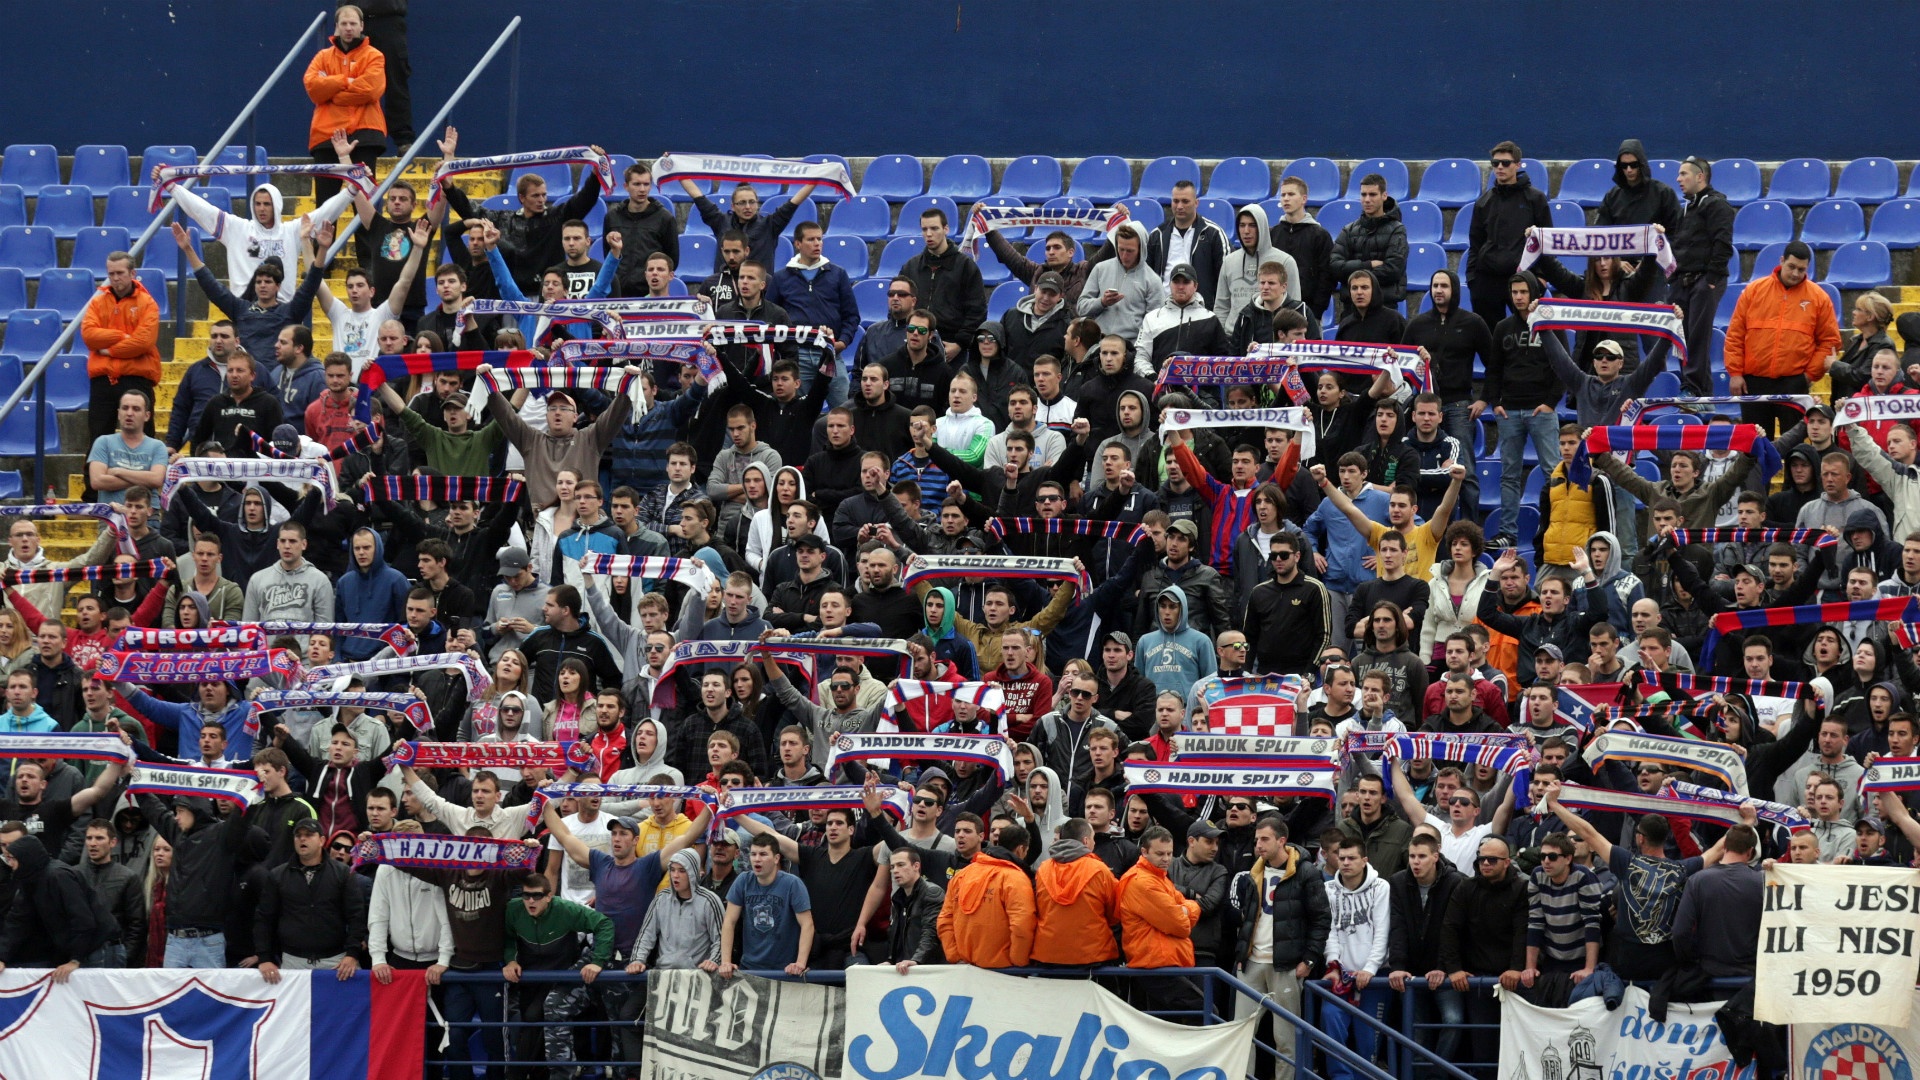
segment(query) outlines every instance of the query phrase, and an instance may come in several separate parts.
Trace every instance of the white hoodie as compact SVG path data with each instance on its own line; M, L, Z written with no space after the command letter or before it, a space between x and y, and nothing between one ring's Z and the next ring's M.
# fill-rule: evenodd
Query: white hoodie
M1349 890L1342 885L1337 871L1330 873L1325 883L1331 915L1331 924L1325 952L1328 962L1337 961L1346 975L1363 971L1378 975L1384 966L1388 947L1390 902L1388 882L1368 864L1360 888Z
M307 215L288 220L283 217L284 195L271 184L260 184L249 193L247 215L243 217L214 206L189 187L175 187L181 209L224 247L227 255L228 289L244 300L252 299L251 284L255 270L267 257L278 257L284 269L279 300L289 303L298 287L302 271L300 228L302 217L311 216L316 222L333 221L350 205L352 192L345 186L332 198ZM273 197L272 224L262 226L252 215L253 196L264 190Z

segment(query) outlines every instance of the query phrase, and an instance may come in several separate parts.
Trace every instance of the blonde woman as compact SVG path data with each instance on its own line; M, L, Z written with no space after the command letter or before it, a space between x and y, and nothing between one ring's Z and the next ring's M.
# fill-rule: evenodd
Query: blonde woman
M1834 401L1855 394L1873 382L1871 368L1873 357L1882 349L1895 349L1887 331L1895 316L1890 303L1884 296L1869 292L1856 297L1850 313L1850 324L1855 333L1851 342L1828 366ZM1920 389L1920 383L1909 377L1906 381Z
M508 648L496 659L492 675L492 684L486 696L470 706L467 718L462 723L459 734L460 742L476 742L483 736L497 733L498 702L502 694L516 690L531 699L529 664L519 649ZM542 711L536 706L529 714L529 723L533 726L541 726Z
M32 638L18 612L11 607L0 607L0 658L4 659L6 665L13 664L31 651Z

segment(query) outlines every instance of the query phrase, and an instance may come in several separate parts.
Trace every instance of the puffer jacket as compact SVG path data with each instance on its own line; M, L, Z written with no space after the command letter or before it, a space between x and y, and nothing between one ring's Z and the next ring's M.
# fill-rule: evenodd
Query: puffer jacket
M1554 466L1541 505L1540 529L1535 538L1535 548L1543 562L1559 566L1570 566L1572 553L1585 545L1589 536L1597 530L1612 528L1613 499L1611 483L1603 473L1593 472L1588 487L1577 486L1569 477L1566 462Z
M140 282L135 280L127 297L115 296L110 285L102 284L83 312L79 334L88 349L88 373L90 378L105 377L115 381L124 376L144 378L158 384L161 379L161 359L157 346L159 331L159 309L157 303Z
M1527 172L1521 169L1511 185L1490 184L1474 204L1470 230L1468 251L1462 266L1464 276L1471 280L1502 285L1518 268L1527 228L1552 226L1550 205L1544 190L1533 186Z
M308 95L315 105L307 145L311 148L327 146L334 130L387 132L387 125L380 103L386 88L385 56L364 36L351 47L342 47L336 38L330 37L328 46L315 55L304 74L303 82Z
M1031 958L1035 962L1076 966L1092 966L1110 962L1118 955L1112 928L1119 922L1118 882L1102 859L1074 840L1053 841L1047 858L1035 870L1034 885L1037 924Z
M1135 373L1145 377L1156 376L1168 357L1177 354L1208 356L1227 355L1231 345L1226 328L1202 296L1198 293L1186 303L1182 305L1170 296L1143 317L1134 343L1133 366Z
M1371 270L1378 286L1374 302L1378 306L1397 305L1405 296L1405 279L1409 245L1397 202L1390 196L1384 200L1382 215L1371 218L1362 216L1346 225L1334 242L1331 260L1336 283L1342 283L1356 270ZM1370 265L1377 260L1383 264L1377 267Z
M1121 877L1118 888L1118 905L1123 949L1128 968L1193 967L1195 956L1191 933L1200 916L1200 904L1182 897L1166 873L1143 856Z
M1268 894L1265 885L1267 865L1257 858L1249 871L1236 874L1229 889L1230 906L1235 923L1235 962L1243 966L1250 958L1255 930L1264 911L1273 926L1272 965L1275 970L1287 970L1304 961L1317 971L1323 964L1331 919L1324 874L1304 850L1290 843L1287 847L1288 864Z

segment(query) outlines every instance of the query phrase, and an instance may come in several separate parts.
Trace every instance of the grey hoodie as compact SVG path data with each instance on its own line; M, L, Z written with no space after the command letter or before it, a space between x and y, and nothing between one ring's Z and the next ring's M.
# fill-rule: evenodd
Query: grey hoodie
M691 887L689 895L683 898L669 885L659 893L649 906L638 935L627 957L629 961L640 960L655 968L692 969L707 961L719 962L724 909L721 900L716 894L700 885L702 870L698 853L690 848L683 848L672 856L671 864L686 871Z
M1091 270L1077 306L1078 315L1093 317L1105 334L1116 334L1129 341L1133 340L1145 315L1159 307L1166 298L1166 290L1160 278L1147 264L1148 230L1138 222L1130 220L1121 224L1120 229L1129 232L1139 242L1140 260L1131 270L1124 269L1118 257L1101 262ZM1102 303L1102 296L1109 289L1121 292L1121 300L1109 307Z
M1287 270L1285 299L1298 302L1301 298L1299 267L1291 254L1275 248L1271 241L1268 218L1264 209L1255 203L1240 209L1236 215L1235 240L1241 215L1250 216L1257 226L1258 245L1251 253L1244 247L1231 252L1224 258L1212 309L1223 327L1232 328L1243 308L1258 298L1257 273L1261 263L1279 261Z
M243 619L248 622L289 620L296 621L329 622L334 618L335 589L327 576L303 559L290 572L277 560L253 576L246 585Z

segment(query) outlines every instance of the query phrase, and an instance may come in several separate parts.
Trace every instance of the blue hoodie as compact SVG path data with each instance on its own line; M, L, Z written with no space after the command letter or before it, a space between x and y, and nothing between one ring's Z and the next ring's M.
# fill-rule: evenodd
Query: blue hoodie
M1329 499L1323 499L1306 521L1304 531L1318 553L1326 557L1327 569L1323 581L1330 592L1351 593L1361 584L1375 579L1374 572L1365 568L1362 560L1373 555L1373 549L1343 512ZM1371 520L1386 522L1388 499L1387 493L1368 487L1351 500Z
M345 622L397 623L404 621L406 597L411 587L407 577L384 562L384 544L376 530L362 528L352 535L369 534L374 541L374 553L370 566L363 571L349 556L350 568L340 576L336 584L336 619ZM335 645L344 662L356 662L372 658L385 645L377 639L341 637Z
M1188 621L1188 601L1184 590L1175 584L1160 591L1155 600L1155 625L1159 626L1158 601L1172 598L1178 605L1179 613L1173 632L1157 629L1142 636L1138 644L1136 666L1143 676L1153 683L1157 692L1173 691L1184 696L1195 682L1217 671L1213 646L1207 636L1190 627Z

